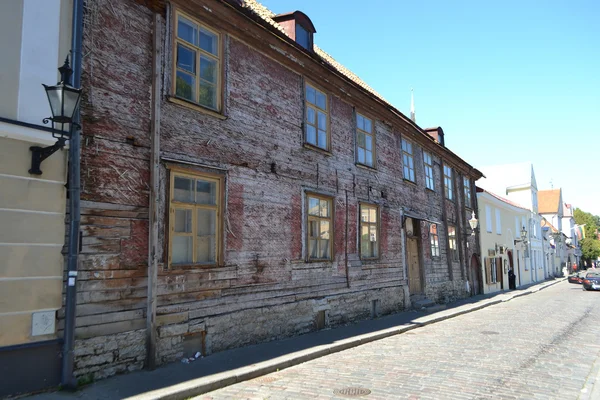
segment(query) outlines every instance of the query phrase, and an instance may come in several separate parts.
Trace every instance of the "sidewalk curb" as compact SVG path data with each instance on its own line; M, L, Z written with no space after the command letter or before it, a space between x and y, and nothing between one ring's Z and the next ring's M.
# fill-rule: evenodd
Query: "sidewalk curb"
M520 293L510 294L504 299L495 299L490 301L482 300L483 304L468 305L462 310L460 305L455 312L444 310L437 312L448 314L435 317L434 314L424 316L417 319L426 319L423 321L395 327L346 339L338 342L301 351L256 364L217 374L214 378L207 382L205 378L199 378L175 385L166 389L161 389L134 396L127 398L133 400L180 400L210 392L233 384L252 379L315 359L375 341L407 332L422 327L476 311L534 293L563 281L568 278L560 278L548 283L544 282L540 287L537 286L533 289L527 289Z

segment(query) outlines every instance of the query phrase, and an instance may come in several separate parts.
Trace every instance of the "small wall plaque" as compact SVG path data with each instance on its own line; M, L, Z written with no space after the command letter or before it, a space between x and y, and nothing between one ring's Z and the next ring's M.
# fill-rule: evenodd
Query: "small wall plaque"
M38 312L34 312L32 315L32 324L31 335L34 336L47 335L51 335L55 333L55 311L42 311Z

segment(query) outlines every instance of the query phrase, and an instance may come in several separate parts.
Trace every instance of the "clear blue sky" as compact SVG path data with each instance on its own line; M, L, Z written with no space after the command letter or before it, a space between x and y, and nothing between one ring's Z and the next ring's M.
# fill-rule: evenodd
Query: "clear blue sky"
M410 87L414 88L417 123L422 127L441 126L446 134L446 146L476 168L488 165L530 161L533 165L539 190L563 187L563 201L600 216L600 0L460 1L258 0L277 14L300 9L310 17L316 28L315 43L360 77L407 116L410 109Z

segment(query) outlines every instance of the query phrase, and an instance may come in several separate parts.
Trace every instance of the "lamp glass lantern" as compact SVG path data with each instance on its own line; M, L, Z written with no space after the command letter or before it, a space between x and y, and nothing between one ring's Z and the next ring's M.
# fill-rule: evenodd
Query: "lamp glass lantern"
M523 242L526 242L527 240L527 232L524 226L523 227L520 233L521 234L521 238Z
M52 127L51 132L53 137L57 139L54 145L46 147L34 146L30 147L32 154L31 167L28 172L35 175L41 175L42 173L40 166L43 161L57 151L64 147L67 139L71 138L73 131L73 127L80 128L74 121L75 114L78 108L82 90L74 88L70 84L70 79L72 71L67 57L63 66L58 69L62 78L56 85L50 86L43 84L50 106L52 116L42 120L45 125L52 121Z
M475 234L475 229L477 228L478 222L477 218L475 216L474 211L472 211L472 218L468 221L472 230L472 234L470 235L474 236Z

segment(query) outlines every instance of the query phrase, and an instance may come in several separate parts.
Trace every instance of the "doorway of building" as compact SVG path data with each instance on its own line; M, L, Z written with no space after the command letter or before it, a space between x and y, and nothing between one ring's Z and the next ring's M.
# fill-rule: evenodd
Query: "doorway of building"
M481 272L481 266L477 255L473 254L471 258L469 274L470 279L471 283L471 294L474 295L482 294L483 292L481 285L482 285Z
M418 241L416 237L407 237L407 257L408 267L409 289L411 295L416 294L422 294L423 292L420 263L419 258L418 245Z

